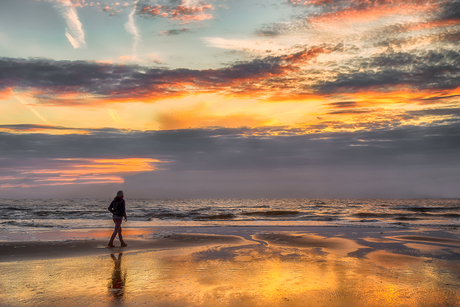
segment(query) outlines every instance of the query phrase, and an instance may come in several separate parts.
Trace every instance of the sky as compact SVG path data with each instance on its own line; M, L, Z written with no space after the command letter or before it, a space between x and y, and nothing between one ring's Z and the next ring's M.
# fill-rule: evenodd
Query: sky
M120 189L130 198L460 198L460 0L156 0L115 1L59 0L0 0L0 198L64 198L111 197Z

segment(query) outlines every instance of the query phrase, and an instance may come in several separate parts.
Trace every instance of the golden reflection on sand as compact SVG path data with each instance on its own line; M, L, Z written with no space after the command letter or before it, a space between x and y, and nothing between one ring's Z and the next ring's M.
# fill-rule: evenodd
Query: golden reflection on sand
M380 266L390 269L395 268L404 268L411 265L419 265L430 259L423 257L417 257L413 256L396 254L385 251L376 251L370 253L366 256L369 260Z
M403 241L408 241L423 242L436 244L451 245L457 246L460 247L460 240L455 239L451 239L432 237L427 236L411 235L400 235L402 236L397 236L389 237L389 239L391 239Z
M409 248L414 249L415 249L422 252L431 253L443 253L444 246L434 245L423 244L415 243L407 243L403 245Z
M458 261L433 260L427 257L404 255L382 250L375 250L362 257L353 257L348 254L362 247L352 240L343 238L329 238L309 234L272 233L256 235L252 238L269 243L266 245L253 242L249 245L236 244L178 247L159 250L128 251L124 253L50 260L36 260L0 263L2 278L0 282L0 306L214 306L398 306L460 306L460 276Z
M255 239L267 242L269 245L278 246L285 246L301 248L322 248L324 251L333 253L340 256L345 256L352 252L356 251L360 248L365 248L361 245L352 240L339 237L334 237L330 238L308 233L309 234L295 234L279 232L277 233L272 233L253 235Z
M365 242L380 243L392 243L395 241L390 239L377 238L373 238L367 237L369 238L363 238L363 240L367 241Z
M122 259L123 254L121 253L116 256L113 254L110 255L114 263L114 266L111 279L108 285L109 292L112 294L115 301L119 301L123 299L124 293L124 288L126 283L127 273L125 268L124 272L121 267Z

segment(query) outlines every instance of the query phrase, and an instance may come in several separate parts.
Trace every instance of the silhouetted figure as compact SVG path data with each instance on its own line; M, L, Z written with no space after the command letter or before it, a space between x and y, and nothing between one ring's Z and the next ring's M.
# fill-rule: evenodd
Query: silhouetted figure
M115 300L118 301L122 299L124 294L124 288L126 280L126 271L123 275L121 268L122 253L118 254L118 258L113 254L110 255L112 259L114 262L114 267L112 275L111 281L108 286L109 290L112 294Z
M113 215L113 220L115 224L114 230L107 247L114 247L113 242L117 234L121 244L121 247L124 247L128 245L123 241L122 232L122 227L121 227L123 216L127 222L127 220L124 197L123 191L117 191L117 195L111 203L108 209Z

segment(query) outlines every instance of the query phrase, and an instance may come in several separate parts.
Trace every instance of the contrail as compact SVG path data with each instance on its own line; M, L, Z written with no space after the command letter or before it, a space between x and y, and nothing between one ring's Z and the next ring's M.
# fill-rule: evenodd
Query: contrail
M107 110L109 113L111 117L117 124L121 124L121 122L117 112L115 109L107 109Z
M37 111L31 106L21 97L15 93L13 93L13 94L18 101L25 106L39 118L46 124L50 125L54 125L52 123L45 118Z
M135 23L134 18L134 14L136 13L137 7L139 0L136 0L133 5L133 9L129 15L128 20L125 24L125 28L127 32L131 33L134 37L133 50L133 55L136 59L137 53L137 46L140 41L141 41L141 37L139 33L139 31Z
M85 36L82 25L79 19L75 8L72 4L70 0L57 1L60 6L63 16L66 21L68 28L66 28L66 36L69 41L74 48L86 48Z

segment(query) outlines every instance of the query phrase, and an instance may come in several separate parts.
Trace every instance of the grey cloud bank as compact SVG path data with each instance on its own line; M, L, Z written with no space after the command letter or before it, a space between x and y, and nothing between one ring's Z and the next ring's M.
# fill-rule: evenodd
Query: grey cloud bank
M460 123L454 121L449 124L423 127L414 126L368 131L276 136L256 136L250 128L226 129L207 129L131 132L112 129L93 130L90 135L0 134L0 168L5 169L3 176L14 176L17 170L26 164L45 165L50 159L77 158L97 159L150 158L166 161L158 170L132 175L121 174L126 179L124 184L100 184L88 187L88 196L103 197L106 190L121 187L131 190L136 197L356 197L459 197L460 173ZM78 197L79 185L74 186L29 188L26 195L19 189L2 189L2 197Z

